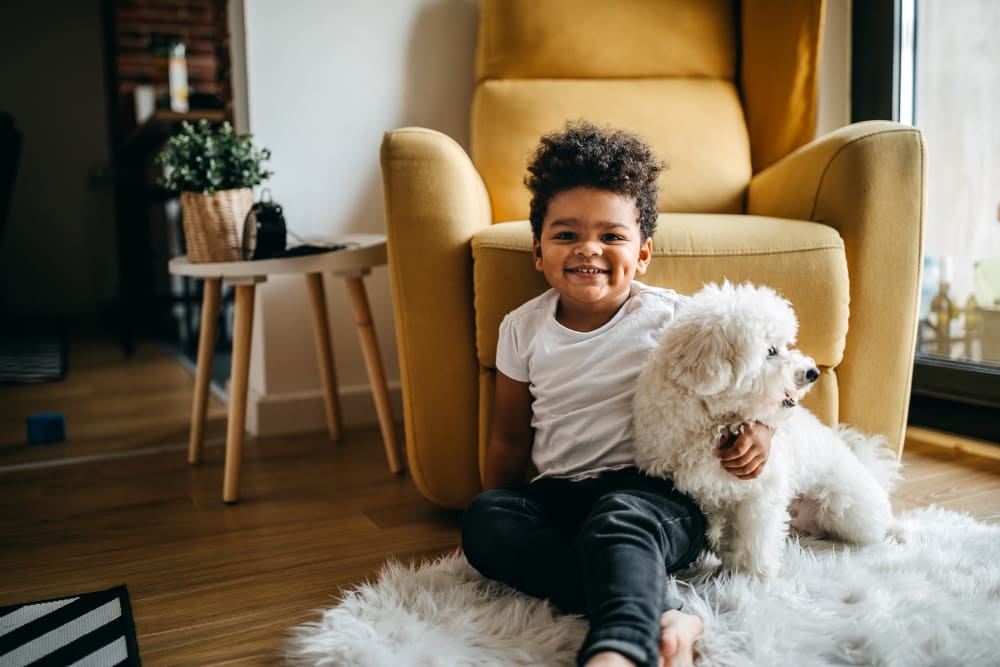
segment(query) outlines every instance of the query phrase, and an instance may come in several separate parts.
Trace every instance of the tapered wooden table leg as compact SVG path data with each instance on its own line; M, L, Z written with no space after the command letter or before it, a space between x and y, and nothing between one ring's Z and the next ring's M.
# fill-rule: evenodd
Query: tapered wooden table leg
M271 275L289 274L306 275L312 304L314 336L325 395L327 424L331 438L340 438L343 432L332 346L322 274L327 273L346 278L354 306L357 324L390 468L395 473L403 469L383 370L362 277L372 267L386 264L387 258L385 235L369 234L353 234L344 236L345 248L337 252L268 259L263 261L192 262L185 256L172 258L169 263L169 273L203 279L207 284L203 303L203 321L189 452L189 459L196 460L200 456L207 409L211 354L222 280L236 287L235 315L223 492L223 500L230 504L238 501L241 463L247 407L250 353L256 283L263 282Z
M221 292L221 278L206 278L203 282L203 299L201 313L198 353L196 364L196 377L192 413L192 421L189 439L188 461L191 465L199 462L201 455L208 401Z
M331 335L327 314L326 302L322 273L308 273L306 277L311 305L313 331L319 369L324 392L325 412L329 438L334 441L340 440L342 433L342 419L338 393Z
M244 441L244 425L245 421L255 289L255 284L236 284L235 291L233 349L229 395L229 410L224 475L223 501L227 503L238 502L242 450Z
M375 403L389 466L392 473L402 472L402 464L395 434L395 429L386 381L365 288L361 277L347 276L346 281L353 307L360 340Z

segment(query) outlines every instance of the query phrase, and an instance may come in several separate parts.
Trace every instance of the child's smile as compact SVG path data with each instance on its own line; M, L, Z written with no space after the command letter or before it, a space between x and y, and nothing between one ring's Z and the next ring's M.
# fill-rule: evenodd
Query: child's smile
M544 273L547 280L560 294L559 321L570 328L589 330L600 326L609 320L629 296L634 276L644 272L651 256L652 240L642 240L634 201L629 197L594 188L577 187L557 194L551 199L543 225L541 238L535 242L535 267Z
M583 279L591 278L592 279L596 279L600 276L611 273L608 270L589 265L580 265L582 266L570 267L564 270L566 273L573 274Z

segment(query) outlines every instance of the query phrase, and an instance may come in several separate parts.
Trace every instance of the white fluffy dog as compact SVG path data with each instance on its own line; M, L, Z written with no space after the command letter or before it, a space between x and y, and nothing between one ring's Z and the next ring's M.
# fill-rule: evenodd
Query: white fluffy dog
M778 572L788 530L790 502L798 498L812 510L810 531L858 544L881 542L894 524L888 491L898 476L898 463L881 438L869 437L842 425L833 430L797 404L820 375L812 359L791 348L799 326L790 304L769 288L726 283L706 286L681 306L674 321L666 328L661 343L640 375L635 402L636 463L649 474L673 478L676 487L694 498L709 519L708 541L725 568L767 578ZM716 453L720 436L754 420L775 427L768 459L761 475L752 480L741 480L724 470Z

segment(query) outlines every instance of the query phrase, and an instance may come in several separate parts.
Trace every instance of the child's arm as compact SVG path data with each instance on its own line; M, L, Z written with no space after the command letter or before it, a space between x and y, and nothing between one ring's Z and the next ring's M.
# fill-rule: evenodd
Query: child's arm
M770 451L774 428L758 422L743 424L740 434L725 436L721 439L717 453L724 469L731 474L742 480L754 479L762 473Z
M495 406L489 442L487 446L484 476L484 486L486 490L523 483L529 460L533 440L532 417L532 398L528 383L515 381L497 370L496 377Z

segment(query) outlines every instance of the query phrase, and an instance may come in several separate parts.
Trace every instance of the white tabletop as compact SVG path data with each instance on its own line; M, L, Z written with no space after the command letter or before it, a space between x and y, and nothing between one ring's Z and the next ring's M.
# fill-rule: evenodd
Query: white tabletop
M385 234L345 234L329 242L348 244L348 248L309 255L260 260L210 263L191 263L186 256L173 257L169 262L168 269L171 274L205 278L263 278L270 275L283 274L328 273L348 275L358 275L373 267L387 263Z

